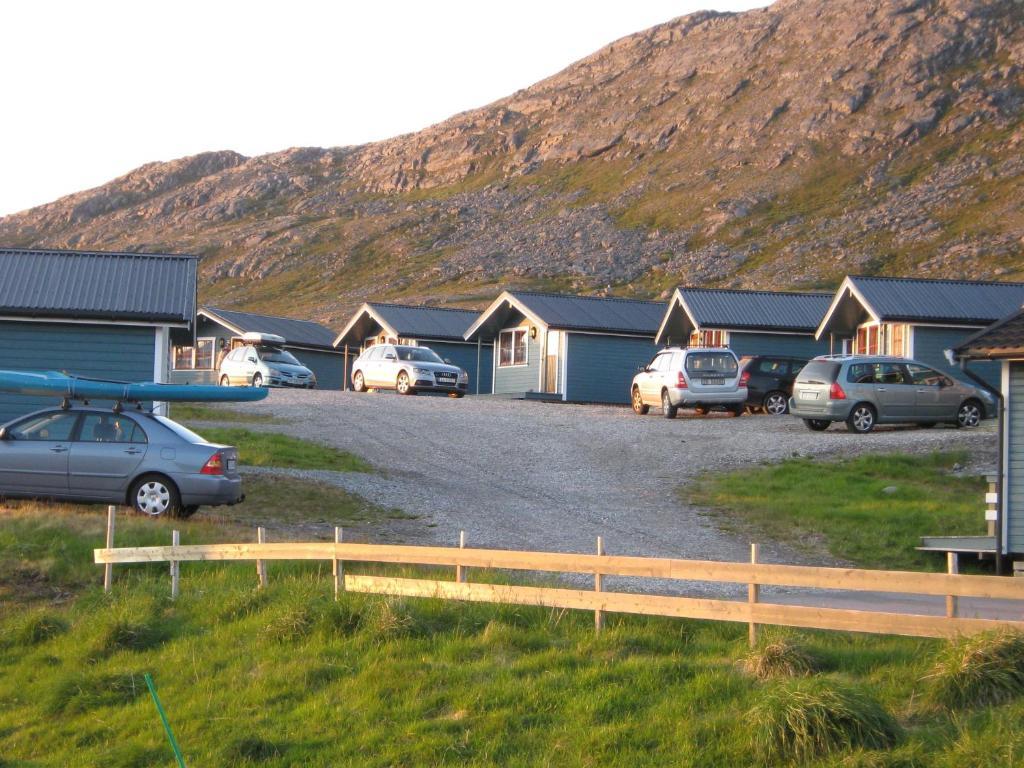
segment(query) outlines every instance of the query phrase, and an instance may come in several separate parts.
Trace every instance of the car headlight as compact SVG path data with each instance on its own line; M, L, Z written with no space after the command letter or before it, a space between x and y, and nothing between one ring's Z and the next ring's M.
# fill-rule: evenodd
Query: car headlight
M467 372L463 370L462 372L461 370L458 376L458 380L464 382L468 382L469 377Z
M431 375L432 372L428 369L417 368L413 368L414 374L419 375Z

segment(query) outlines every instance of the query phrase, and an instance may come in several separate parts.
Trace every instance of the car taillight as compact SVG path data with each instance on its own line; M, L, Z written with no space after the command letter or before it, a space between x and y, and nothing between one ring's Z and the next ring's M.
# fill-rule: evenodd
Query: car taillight
M744 370L741 375L739 382L741 386L745 386L748 384L750 377L750 373L748 370Z
M688 385L682 371L677 372L677 388L681 389L688 388Z
M201 470L201 474L210 475L223 475L223 459L222 454L218 452L212 455L208 461L204 465Z
M834 400L846 400L846 394L838 382L833 382L830 387L829 394L829 399Z

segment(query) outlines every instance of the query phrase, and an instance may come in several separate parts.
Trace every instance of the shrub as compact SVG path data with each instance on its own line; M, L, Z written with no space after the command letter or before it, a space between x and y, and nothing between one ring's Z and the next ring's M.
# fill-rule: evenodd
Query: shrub
M783 639L761 645L750 651L740 664L742 670L748 674L763 680L779 677L795 677L806 676L819 670L819 663L813 656L800 646L786 639Z
M865 693L821 678L800 678L775 684L768 689L752 712L754 748L766 762L772 763L788 759L805 760L833 752L861 747L867 749L885 749L894 745L900 734L899 725L881 704Z
M11 633L11 640L16 644L22 646L33 646L47 641L67 631L68 623L63 619L53 614L45 612L35 612L25 616L16 624Z
M933 669L923 680L928 685L925 698L933 708L950 710L962 707L974 707L1001 703L1024 694L1024 631L1000 631L991 633L981 633L949 643L937 656Z

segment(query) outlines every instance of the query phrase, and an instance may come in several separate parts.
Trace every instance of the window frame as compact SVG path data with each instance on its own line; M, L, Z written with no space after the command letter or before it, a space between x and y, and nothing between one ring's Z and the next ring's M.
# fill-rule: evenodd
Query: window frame
M171 356L172 370L177 371L191 371L195 370L208 371L213 371L216 361L217 337L197 337L195 345L189 346L181 345L173 347ZM200 368L196 366L197 353L198 347L201 342L209 342L211 354L209 366ZM186 366L178 366L178 356L179 350L190 350L190 363Z
M529 366L529 329L524 327L504 329L499 332L498 337L498 357L497 368L520 368ZM522 362L516 362L516 334L522 334L524 342L523 346L524 354L524 358ZM502 353L503 339L509 338L510 348L510 362L506 363L502 362Z

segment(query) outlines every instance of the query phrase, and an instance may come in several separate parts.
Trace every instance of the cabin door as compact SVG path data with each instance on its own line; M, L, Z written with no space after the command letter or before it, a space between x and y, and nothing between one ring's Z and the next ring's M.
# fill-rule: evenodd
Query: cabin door
M545 369L544 392L554 394L560 393L560 376L559 357L562 333L558 331L548 330L546 335L545 352Z

